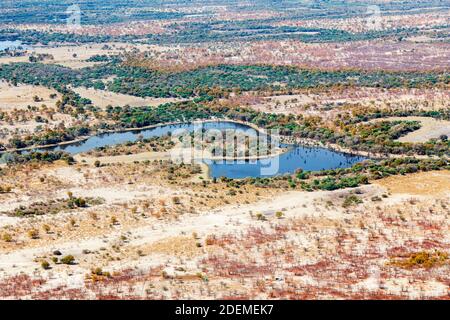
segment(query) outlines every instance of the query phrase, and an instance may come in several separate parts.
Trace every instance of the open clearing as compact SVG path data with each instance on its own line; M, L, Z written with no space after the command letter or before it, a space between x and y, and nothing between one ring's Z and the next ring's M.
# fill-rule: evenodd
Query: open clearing
M90 45L76 46L63 46L53 47L49 46L41 47L33 47L33 49L29 51L32 54L45 54L53 56L53 59L45 59L42 63L56 64L75 69L94 66L100 62L88 62L87 59L97 55L113 55L119 53L120 50L104 44L88 44Z
M21 84L17 86L13 86L1 80L0 85L0 110L22 109L26 109L28 105L35 106L40 106L45 103L49 107L53 107L58 99L60 98L60 94L54 90L41 86L37 86L25 85ZM34 101L35 95L43 100L37 101L39 102ZM56 94L55 98L50 98L50 94Z
M151 297L178 298L224 298L232 295L265 298L283 297L287 298L309 293L310 297L323 298L329 295L326 288L331 288L342 294L351 289L347 297L355 298L358 294L411 297L444 297L447 291L448 267L444 266L426 272L428 277L417 277L419 271L398 269L388 264L390 257L399 250L402 255L405 246L413 250L421 250L427 243L411 242L411 239L434 236L438 245L448 240L448 227L443 222L448 211L446 194L430 193L430 197L420 198L411 203L414 193L394 194L377 203L379 208L374 208L371 198L382 195L391 187L380 184L358 188L358 195L363 202L349 210L339 204L354 190L309 192L297 191L265 195L248 203L223 204L217 207L203 207L194 213L169 201L176 195L186 204L187 196L196 197L190 201L197 205L215 193L200 186L159 185L164 180L149 176L151 167L131 164L110 167L50 165L18 176L19 181L25 179L34 181L35 190L28 193L29 200L42 199L41 188L48 183L61 186L46 193L54 197L65 197L61 187L77 196L99 196L105 198L105 204L96 207L79 209L75 212L34 217L29 219L2 217L3 225L10 224L2 230L14 235L16 242L0 244L0 277L14 287L13 276L21 273L32 274L34 279L43 279L44 284L31 285L31 294L21 290L22 298L45 295L47 290L58 290L57 295L67 296L74 290L82 294ZM450 172L432 172L404 177L406 184L411 184L411 179L428 180L430 189L435 191L438 184L444 191L449 185L441 185ZM52 263L49 271L39 268L40 261L51 261L55 249L74 256L77 264L69 265ZM22 235L32 227L38 228L45 224L51 226L51 233L41 232L39 239L31 240ZM88 281L92 269L99 268L112 273L112 278L99 281ZM162 204L167 212L160 218L152 214ZM19 188L15 194L2 196L17 200L17 196L26 196ZM344 272L345 282L336 281L337 271ZM275 212L283 212L283 219L275 218ZM180 219L174 217L178 209L182 209ZM109 222L113 216L117 217L117 223ZM267 285L265 290L259 289L262 282ZM402 290L406 282L409 291ZM266 219L257 219L258 215L263 215ZM108 187L102 186L108 178ZM405 211L399 219L399 210ZM67 224L73 218L75 224ZM20 199L19 204L28 203ZM43 182L37 177L45 177Z
M39 46L33 46L25 55L16 57L0 57L0 64L23 62L28 62L31 55L51 55L54 59L44 59L41 63L52 64L56 64L70 68L77 69L94 66L104 62L85 61L90 58L99 55L113 56L119 54L136 50L140 51L153 50L156 52L163 52L171 49L170 47L162 46L139 44L131 44L116 42L97 44L92 43L85 45Z
M421 123L422 127L418 130L411 132L404 136L398 139L399 142L420 143L426 142L432 139L438 139L441 135L445 135L450 136L450 121L442 120L426 117L389 117L387 118L377 119L372 121L417 121Z
M393 176L374 182L375 184L387 188L392 193L430 196L431 195L448 194L450 191L450 171L436 171L434 172L424 172L403 176Z
M37 46L27 51L26 55L15 57L0 57L0 64L23 62L29 62L29 57L33 55L51 55L54 59L47 58L40 62L50 64L56 64L75 69L94 66L100 62L92 62L84 61L95 55L114 54L113 50L102 49L101 45L86 45L84 46L66 46L54 47L50 46L40 47Z

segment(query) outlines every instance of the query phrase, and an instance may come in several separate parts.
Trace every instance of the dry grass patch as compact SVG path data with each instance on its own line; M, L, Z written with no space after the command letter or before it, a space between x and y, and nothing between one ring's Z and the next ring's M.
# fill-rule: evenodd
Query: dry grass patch
M182 236L176 237L170 237L154 243L144 249L142 249L144 253L152 254L153 253L167 254L168 255L174 256L195 257L201 253L201 248L202 247L198 246L199 241L192 237Z
M50 107L53 107L58 99L60 99L60 94L54 90L41 86L23 85L13 86L3 81L0 81L0 110L11 110L15 108L20 109L26 109L28 105L35 106L40 106L44 104ZM40 97L39 101L35 101L35 97ZM56 96L49 97L54 94Z
M388 189L388 191L392 193L430 196L442 194L447 194L450 189L450 171L446 170L442 171L422 172L404 176L393 176L376 181L373 183Z
M448 260L448 254L444 252L438 251L431 252L421 251L423 252L413 253L408 256L408 257L400 259L392 259L390 264L395 266L408 269L415 268L426 268L426 269L434 267L438 267L444 265Z

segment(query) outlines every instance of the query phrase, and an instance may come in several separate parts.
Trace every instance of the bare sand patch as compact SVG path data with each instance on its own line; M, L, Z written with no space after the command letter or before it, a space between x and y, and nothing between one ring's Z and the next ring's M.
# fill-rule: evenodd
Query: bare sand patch
M1 80L0 85L0 110L10 110L16 108L21 109L25 109L28 105L35 106L39 106L45 104L50 107L55 105L56 101L60 98L60 93L59 95L57 91L41 86L23 85L13 86ZM39 97L41 100L37 102L34 99L35 96ZM51 93L57 96L54 98L50 98Z
M313 97L306 94L299 94L295 95L283 95L264 97L264 103L257 107L263 108L266 107L270 110L277 109L282 109L280 110L288 109L294 107L301 106L309 104L314 103Z
M118 50L102 44L88 44L90 45L74 46L35 47L29 52L32 54L47 54L53 56L53 59L47 59L43 61L43 63L56 64L75 69L94 66L100 62L89 62L85 60L97 55L110 55L117 54Z
M422 127L418 130L411 132L404 136L398 139L399 142L420 143L426 142L432 139L438 139L441 135L445 135L450 136L450 121L442 120L426 117L418 117L413 116L409 117L394 117L384 118L373 120L376 121L417 121L421 123Z
M153 106L157 106L166 103L183 101L181 99L171 98L143 98L124 94L120 94L102 90L98 90L90 88L77 87L72 89L83 97L91 100L95 106L105 108L109 105L114 106L123 106L128 105L132 107Z
M374 208L371 197L384 191L378 186L362 186L358 194L365 202L348 210L336 204L353 190L322 191L311 193L300 191L287 192L252 203L223 205L215 209L207 209L194 213L184 213L181 219L158 219L140 216L141 210L131 212L136 202L128 202L129 206L116 206L93 208L98 214L97 221L81 210L73 215L39 217L32 221L34 227L44 222L52 226L53 234L44 235L38 240L29 240L22 246L6 243L0 254L0 280L24 272L50 281L44 286L35 288L36 293L61 284L52 280L53 275L77 289L85 290L85 276L98 266L112 274L112 282L117 283L123 273L132 278L131 269L135 270L156 287L148 289L166 293L170 298L183 292L183 297L209 297L199 281L207 279L219 298L247 293L260 287L267 288L274 284L283 289L293 285L304 286L316 290L322 290L324 280L331 281L336 288L345 292L349 288L364 292L372 288L386 294L396 291L404 284L398 281L402 276L408 280L409 292L398 291L404 297L445 294L444 280L432 282L432 278L425 278L427 286L422 282L414 282L414 274L394 272L386 263L391 251L404 244L419 250L421 246L411 243L411 239L429 238L432 231L438 242L446 240L448 232L436 233L434 226L446 226L442 222L446 214L435 199L420 200L413 204L407 201L410 195L390 197L377 203L378 208ZM74 256L77 264L70 266L52 263L54 249ZM171 190L155 191L153 186L147 185L154 193L146 191L146 199L158 200ZM58 167L54 174L65 175L69 179L81 177L73 168L63 170ZM368 266L376 268L383 276L383 287L371 277ZM79 167L83 171L91 171L90 180L106 168ZM38 268L41 260L50 261L52 272ZM55 224L66 224L71 216L77 219L75 226L60 227ZM274 298L270 293L257 292L252 297ZM108 222L111 215L117 216L121 224L112 225ZM345 276L336 280L336 270L345 270ZM136 190L137 184L128 185L126 192ZM92 196L91 185L83 189ZM284 215L280 219L273 215L279 211ZM339 257L335 265L328 257ZM184 280L173 285L173 278ZM118 191L124 189L124 185L116 185ZM399 218L398 208L405 211ZM109 290L107 279L103 290ZM18 231L12 236L20 240ZM147 276L148 269L153 269L152 275ZM257 219L262 213L267 219ZM123 287L134 283L122 282ZM112 191L104 189L105 196ZM81 195L80 190L73 195Z
M133 44L121 43L106 43L96 44L92 43L83 45L43 46L34 46L29 50L28 50L26 55L19 57L4 57L0 58L0 64L5 63L28 62L31 55L51 55L52 58L43 60L42 63L51 64L56 64L70 68L77 69L94 66L105 62L86 61L91 57L99 55L103 55L110 56L132 51L136 50L141 51L153 50L163 52L170 49L169 47L153 46L141 44Z
M144 152L142 153L126 155L111 156L97 157L92 157L80 155L76 155L74 158L78 161L92 165L98 160L101 164L109 164L120 163L124 164L129 163L145 161L162 160L170 160L170 154L166 152Z
M169 237L156 242L145 248L145 251L152 254L158 253L171 255L176 256L189 256L191 257L199 254L200 249L197 247L195 239L192 237L175 236L177 237Z
M449 193L450 189L450 171L435 171L431 172L424 172L402 176L394 176L375 181L374 184L387 188L391 193L430 196L442 194L444 195Z
M413 36L406 38L406 40L411 42L418 43L428 43L433 41L437 41L431 37L426 35L419 35L417 36Z
M28 62L29 60L28 56L24 55L25 56L11 57L7 56L3 57L0 57L0 64L18 63L23 62Z

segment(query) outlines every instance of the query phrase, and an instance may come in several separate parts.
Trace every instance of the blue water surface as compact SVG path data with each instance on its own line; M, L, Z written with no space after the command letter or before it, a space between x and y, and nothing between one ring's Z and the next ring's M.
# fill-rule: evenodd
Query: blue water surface
M210 167L210 176L213 177L243 178L248 177L268 177L290 173L294 173L298 169L302 169L305 171L314 171L326 169L346 168L351 166L366 159L365 157L335 151L320 147L300 146L289 146L287 152L275 157L253 161L215 161L203 160ZM35 149L39 151L49 150L56 151L64 151L73 155L89 151L99 147L111 146L125 143L129 141L133 142L142 137L145 138L158 137L170 134L174 134L182 132L192 132L195 130L202 130L216 129L221 131L230 129L235 130L242 130L246 132L250 135L256 135L257 131L245 125L232 122L222 121L208 122L198 124L194 123L184 124L165 125L142 130L102 134L95 136L81 142L49 148Z

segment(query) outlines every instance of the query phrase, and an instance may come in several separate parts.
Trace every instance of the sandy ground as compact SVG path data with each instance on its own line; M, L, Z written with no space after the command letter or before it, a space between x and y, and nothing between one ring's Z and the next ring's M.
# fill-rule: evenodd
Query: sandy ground
M156 169L152 165L134 164L139 160L155 160L162 155L146 153L136 155L101 158L102 166L109 162L112 166L94 167L92 163L94 159L86 158L83 164L71 166L60 164L45 166L36 170L29 167L19 170L9 177L20 184L11 193L0 195L1 209L11 209L34 202L66 197L69 191L75 196L103 198L105 202L94 207L29 218L0 217L1 234L11 229L17 242L9 244L0 239L0 280L22 273L46 279L47 283L40 290L51 289L61 285L71 288L84 288L86 276L92 268L100 267L111 272L122 272L126 270L147 270L163 266L167 274L180 276L191 284L192 296L207 297L207 292L199 293L201 286L196 275L205 271L210 260L219 255L226 259L237 259L243 263L242 272L249 268L245 263L251 256L261 265L269 262L265 259L287 259L289 255L279 253L277 248L297 252L296 260L284 263L294 266L316 263L336 251L334 234L347 234L363 240L383 230L378 248L382 248L382 243L398 244L393 239L419 239L425 232L416 226L409 226L406 238L402 232L393 230L399 225L390 222L403 208L402 219L410 219L408 223L420 222L425 208L432 208L434 213L427 217L427 223L437 223L445 228L445 211L441 211L436 197L446 198L450 172L433 172L385 179L359 188L327 192L279 191L271 195L269 190L257 189L262 195L246 202L237 199L214 206L200 205L204 200L217 195L218 183L204 188L197 178L197 186L177 174L173 184L165 184L151 173ZM426 288L409 285L412 298L423 292L430 296L439 296L446 291L442 281L435 281L433 277L426 277ZM52 263L52 270L43 270L39 263L44 259L49 261L54 250L59 250L65 255L73 255L78 263L70 266ZM252 277L234 278L234 276L217 277L211 276L210 283L228 282L240 292L247 290ZM30 228L40 228L47 223L54 232L34 241L27 238L26 233ZM226 242L236 238L236 247L224 253L221 245L203 245L208 237L213 236ZM365 290L374 285L377 290L380 284L369 276L358 283L351 284L352 290ZM364 203L349 209L341 205L349 194L355 194L362 199ZM384 284L385 292L403 294L397 280L388 279ZM174 283L163 279L163 284L171 289L164 290L155 282L157 292L167 292L168 298L174 296ZM275 260L269 263L278 265L279 271L270 273L270 277L287 277L290 273ZM165 217L149 215L147 211L156 212L162 205L174 215ZM287 231L279 238L271 240L270 232L278 232L295 225L298 231ZM386 254L382 258L372 262L377 268L386 268ZM180 197L184 203L180 208L171 204L175 196ZM364 250L364 241L349 253ZM121 222L115 225L108 222L113 215ZM249 247L250 241L265 248ZM347 244L345 239L339 246L343 251ZM283 219L275 218L280 211L283 215ZM72 219L77 222L72 226L67 224ZM293 278L296 283L302 283L301 279ZM373 197L383 199L373 203ZM409 187L403 191L398 185ZM91 217L94 212L99 220ZM316 243L323 243L317 250ZM249 231L250 239L244 238ZM417 183L416 190L410 187ZM257 231L263 234L250 235ZM392 225L386 229L385 223ZM438 234L432 239L440 239ZM353 266L356 260L350 260Z
M100 62L90 62L84 61L95 55L107 55L116 54L120 51L114 48L104 47L104 44L87 44L89 45L73 46L56 46L34 47L29 52L32 54L51 54L55 59L47 59L43 61L43 63L56 64L75 69L94 66Z
M75 155L74 159L79 162L84 163L91 165L94 165L97 160L102 164L128 164L138 162L151 161L155 161L179 159L185 159L186 163L190 162L191 158L191 149L183 149L175 148L166 152L145 152L127 155L109 156L96 157L88 156L81 154ZM209 169L208 165L200 161L198 163L202 169L202 173L198 176L205 180L210 180ZM198 177L194 177L193 179L198 179Z
M25 109L28 105L35 106L41 106L43 103L52 108L60 97L60 94L54 90L41 86L37 86L25 85L21 84L15 87L10 85L3 81L0 81L0 110L10 110L16 108L21 109ZM38 97L43 99L43 101L35 102L33 99L34 96L38 96ZM51 94L57 94L56 98L52 99L50 97Z
M184 216L182 220L168 224L162 221L132 229L125 246L121 244L121 257L128 258L106 263L98 261L96 257L87 257L82 251L88 249L92 252L100 251L104 248L113 248L119 244L121 236L128 231L120 228L102 236L55 244L49 244L33 248L28 248L5 254L0 254L2 277L23 272L29 274L38 272L35 263L37 257L45 257L55 249L74 256L80 264L72 266L55 266L50 273L58 277L50 276L47 286L55 288L58 284L63 284L70 288L77 288L84 285L84 280L88 267L96 264L111 271L120 271L126 268L134 269L139 268L147 269L164 264L166 273L175 275L187 273L177 271L181 265L183 270L188 270L187 274L194 274L202 271L198 264L194 263L196 256L204 254L203 249L197 247L191 235L195 234L200 239L212 234L216 237L222 237L231 234L239 234L250 228L255 227L255 221L251 216L260 212L271 219L276 211L282 211L286 220L305 219L327 221L344 221L353 217L340 208L332 210L314 210L343 191L310 193L302 192L288 192L270 199L266 199L249 205L231 205L197 215ZM354 289L375 290L380 286L378 279L370 276L366 279L353 285ZM432 282L427 282L428 289L420 287L431 295L441 295L446 289L441 282ZM394 281L390 280L384 283L386 290L400 294L402 290L398 280ZM369 194L379 194L383 190L375 186L365 186L360 191ZM389 199L389 205L400 204L410 197L398 195ZM304 245L310 241L307 237L297 237ZM418 294L413 290L419 290L410 285L411 295ZM143 255L140 259L135 253L139 249ZM311 258L305 256L306 261ZM244 285L241 289L246 290Z
M168 226L163 223L139 228L133 230L133 236L136 240L129 243L134 246L145 243L150 244L168 238L186 234L190 235L194 232L204 235L212 233L219 235L237 231L235 225L228 222L233 221L239 221L239 229L251 226L254 222L249 213L257 214L259 212L272 215L277 211L283 211L286 216L311 214L311 203L331 193L325 192L308 193L304 192L289 192L274 198L247 205L231 205L198 215L185 216L183 220ZM33 256L42 255L55 249L55 245L48 245L36 248L20 250L6 254L0 254L1 265L4 270L4 275L21 271L30 272L36 267ZM120 231L94 238L58 244L56 248L68 254L80 255L83 248L88 248L92 250L97 250L107 242L113 241L124 231ZM132 200L134 196L125 190L112 193L112 189L105 188L100 190L92 190L89 194L107 196L109 201L116 201L120 199ZM344 212L342 210L328 213L331 217L338 217ZM84 272L81 268L78 272Z
M165 103L182 101L184 100L173 98L142 98L124 94L120 94L106 91L102 90L98 90L90 88L77 87L72 89L83 97L91 100L95 106L105 108L109 105L114 106L123 106L128 105L132 107L153 106L157 106Z
M53 128L63 123L69 127L76 119L69 115L56 112L56 102L61 98L61 94L55 90L40 86L36 86L20 84L16 86L9 85L8 82L0 81L0 111L5 112L5 116L0 121L0 143L6 143L13 136L26 136L32 134L37 130L41 131L49 128ZM34 101L37 96L38 101ZM42 120L38 120L38 115Z
M49 46L33 46L27 53L27 55L18 57L0 57L0 64L20 62L29 62L29 55L46 54L52 55L55 59L46 59L41 63L56 64L70 68L77 69L94 66L103 62L89 62L85 60L97 55L114 55L135 50L142 50L140 51L153 50L163 52L170 49L170 47L158 46L153 46L141 44L131 44L116 42L101 44L73 45Z
M265 103L255 106L256 108L261 109L267 108L270 110L278 110L276 109L284 110L284 108L288 109L316 102L313 97L306 94L298 94L296 95L283 95L264 97Z
M100 62L90 62L84 61L87 59L97 54L103 54L103 51L99 49L89 49L89 47L74 47L64 46L62 47L36 47L31 50L29 50L27 55L16 57L0 57L0 64L16 63L21 62L29 62L29 58L31 55L44 54L50 54L54 56L54 59L46 59L41 63L52 64L56 64L75 69L94 66Z
M403 176L394 176L379 180L374 182L375 184L388 189L392 193L399 194L422 195L432 196L433 195L447 195L450 191L450 171L440 171L436 172L424 172Z
M18 63L23 62L29 62L29 59L27 55L23 55L25 56L14 57L10 57L4 56L6 57L0 57L0 64Z
M375 121L417 121L421 123L422 127L418 130L411 132L404 136L397 140L401 142L420 143L426 142L432 139L438 139L441 135L445 135L450 136L450 121L442 120L438 120L433 118L425 117L390 117L374 120Z
M75 155L74 158L78 161L92 165L97 161L103 164L126 163L132 163L137 161L141 162L142 161L165 160L170 159L170 153L166 152L144 152L142 153L126 155L110 156L96 157L92 157L81 155Z

